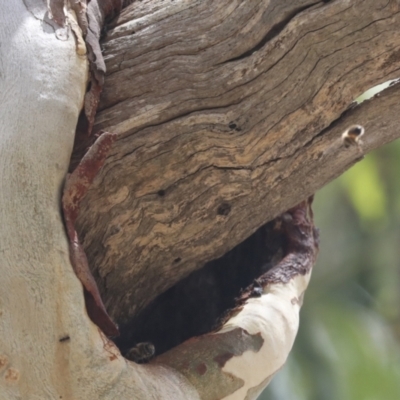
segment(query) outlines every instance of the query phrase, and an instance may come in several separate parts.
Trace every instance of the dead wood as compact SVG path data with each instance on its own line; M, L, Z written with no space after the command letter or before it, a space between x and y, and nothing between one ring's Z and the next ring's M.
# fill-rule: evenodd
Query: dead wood
M396 86L368 103L351 109L354 99L370 87L399 76L400 63L400 5L394 0L324 1L188 1L164 2L148 0L134 3L123 12L107 35L103 47L107 70L104 89L93 131L105 130L116 133L118 137L102 169L82 202L77 228L109 312L118 322L125 322L160 294L206 262L222 255L252 234L256 229L306 198L345 170L370 150L400 135L396 127L399 112L391 106L399 102L400 94ZM366 132L363 147L344 147L340 134L353 123L364 125Z

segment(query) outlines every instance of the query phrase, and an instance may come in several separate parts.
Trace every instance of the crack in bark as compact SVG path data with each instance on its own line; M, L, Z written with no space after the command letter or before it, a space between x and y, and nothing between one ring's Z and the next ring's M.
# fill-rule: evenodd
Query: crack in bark
M242 54L238 56L225 61L220 64L224 64L237 61L249 57L263 47L270 41L281 33L288 24L298 15L307 9L312 7L321 2L319 0L318 2L305 6L300 7L292 11L287 17L273 25L263 38L252 48L248 50Z
M291 48L286 51L282 56L266 69L255 76L251 79L244 82L228 90L223 93L216 96L210 97L205 97L201 99L203 100L217 98L228 95L232 91L249 84L268 72L273 68L292 51L301 40L309 34L325 28L327 26L323 26L323 27L307 32L302 36L298 38ZM118 101L114 103L110 103L106 108L101 108L101 111L104 111L122 103L126 101L130 101L134 98L139 96L129 97ZM314 6L319 3L319 2L306 6L300 7L301 11L297 12L285 25L285 26L289 24L291 20L292 20L303 11ZM272 37L268 40L258 49L253 51L252 54L256 51L262 48L269 41L280 34L284 28L284 27ZM247 57L240 56L230 60L242 59ZM226 61L215 66L219 66L230 61ZM142 56L148 53L146 52L142 52L141 55ZM165 48L170 44L165 45L160 48ZM189 112L199 111L195 109ZM173 90L169 95L175 93ZM250 95L256 94L258 92L254 92ZM123 57L125 60L125 52ZM156 50L161 50L158 47ZM167 56L171 58L171 55ZM136 68L134 66L130 68ZM113 73L109 75L110 77ZM183 101L187 102L188 100ZM270 89L273 90L274 88ZM176 90L179 91L180 89Z
M254 77L216 96L199 98L202 100L218 99L228 95L231 92L238 89L238 88L247 86L267 73L281 62L298 44L302 40L309 34L324 29L332 24L329 24L317 29L306 32L296 40L294 44L277 60L274 63ZM226 108L239 104L251 97L256 95L262 89L260 86L260 89L255 91L244 97L240 97L238 101L220 106L199 108L195 108L179 115L174 116L166 120L160 121L159 123L137 127L130 132L128 131L124 133L124 137L146 128L158 126L177 119L188 116L193 113ZM266 93L268 93L275 89L285 82L292 74L304 61L308 55L308 51L306 55L303 59L293 70L289 75ZM103 112L124 102L131 102L132 99L139 96L129 97L111 104L106 108L100 110ZM301 11L299 11L288 21L286 25L299 14L306 9L313 7L316 3L311 5L300 7ZM193 98L191 99L184 99L181 103L186 103L191 100L200 100ZM278 35L285 28L282 28L274 37ZM169 95L173 94L181 89L177 89L179 90L170 92ZM260 48L264 46L269 41L268 39ZM241 56L234 59L246 58ZM347 9L340 11L343 12L347 10Z

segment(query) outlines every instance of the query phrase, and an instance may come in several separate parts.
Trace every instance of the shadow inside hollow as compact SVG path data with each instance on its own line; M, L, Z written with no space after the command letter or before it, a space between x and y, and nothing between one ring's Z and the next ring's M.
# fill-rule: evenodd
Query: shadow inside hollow
M156 355L161 354L176 346L189 338L209 332L218 325L219 321L226 311L235 306L235 300L243 289L281 260L283 253L284 242L282 231L276 228L276 222L272 221L257 230L254 234L220 258L207 263L204 267L194 272L161 295L142 312L128 323L120 327L121 336L114 341L123 354L132 347L141 342L151 342L155 347Z

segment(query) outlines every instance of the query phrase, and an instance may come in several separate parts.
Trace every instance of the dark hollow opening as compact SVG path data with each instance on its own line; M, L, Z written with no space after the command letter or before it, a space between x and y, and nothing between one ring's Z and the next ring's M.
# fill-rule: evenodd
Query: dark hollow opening
M165 352L188 339L212 331L217 326L224 314L236 304L236 298L240 295L241 291L247 287L258 277L267 271L281 259L283 254L284 238L279 228L279 224L276 220L266 224L247 239L220 258L207 263L204 267L194 272L158 297L155 301L127 324L120 326L121 335L114 341L123 354L138 343L145 342L151 342L155 347L155 354L158 355Z

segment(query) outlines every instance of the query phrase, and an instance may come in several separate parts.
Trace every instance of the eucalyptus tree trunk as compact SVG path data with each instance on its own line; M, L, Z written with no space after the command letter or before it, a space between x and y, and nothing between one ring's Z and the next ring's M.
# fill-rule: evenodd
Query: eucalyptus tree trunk
M400 76L400 3L395 0L339 0L331 1L233 0L117 1L9 0L0 6L0 270L0 399L255 399L285 362L297 334L299 312L318 251L318 234L313 224L310 195L362 158L365 153L398 137L400 91L395 85L360 106L353 101L370 87ZM139 339L155 344L155 357L147 364L129 361ZM362 138L341 134L356 124L366 131ZM180 320L179 329L172 325L177 337L170 339L166 324ZM190 324L185 305L192 314L192 303L197 315ZM121 339L107 337L118 333L118 323Z

